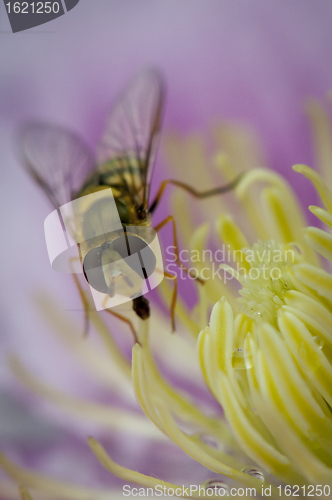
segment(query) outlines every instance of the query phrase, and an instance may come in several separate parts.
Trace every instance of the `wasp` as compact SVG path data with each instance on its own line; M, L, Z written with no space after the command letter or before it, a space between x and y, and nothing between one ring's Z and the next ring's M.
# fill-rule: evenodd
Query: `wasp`
M85 205L79 221L75 221L73 232L81 234L79 246L81 263L85 277L92 288L111 297L116 293L132 298L134 310L139 318L146 320L150 315L149 301L142 294L142 278L146 278L151 270L143 268L143 277L139 270L122 262L123 251L128 249L128 240L131 248L138 250L149 247L149 230L152 226L152 217L168 184L172 184L198 198L203 198L227 192L236 186L238 178L226 185L201 193L185 183L172 179L164 180L151 204L149 198L151 179L159 138L165 98L164 81L159 71L150 67L136 75L117 100L107 119L105 130L98 145L96 155L92 155L83 141L71 131L56 125L40 122L30 122L23 127L20 137L20 145L24 164L33 178L40 186L56 208L77 199L88 200L88 195L97 193L101 195L97 202ZM111 188L122 226L121 230L115 231L108 207L107 197L102 194ZM168 223L172 224L175 251L177 263L187 272L186 268L179 259L175 219L172 214L153 228L157 233ZM177 276L169 275L174 281L174 289L171 304L171 317L173 331L177 289ZM130 321L121 314L107 310L128 323L133 328ZM153 271L155 263L153 251L149 249L151 253L149 260ZM108 264L113 262L117 263L108 273ZM97 270L89 280L88 274L91 269Z

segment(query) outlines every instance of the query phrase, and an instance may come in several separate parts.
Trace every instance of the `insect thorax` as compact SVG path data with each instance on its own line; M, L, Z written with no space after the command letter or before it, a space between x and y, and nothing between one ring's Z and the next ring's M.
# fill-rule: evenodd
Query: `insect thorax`
M113 159L100 166L98 170L94 174L84 185L78 196L84 196L104 189L111 188L118 211L121 222L125 225L145 225L149 226L151 223L146 208L141 203L141 198L143 187L141 183L141 174L138 162L135 158L128 158L126 159Z

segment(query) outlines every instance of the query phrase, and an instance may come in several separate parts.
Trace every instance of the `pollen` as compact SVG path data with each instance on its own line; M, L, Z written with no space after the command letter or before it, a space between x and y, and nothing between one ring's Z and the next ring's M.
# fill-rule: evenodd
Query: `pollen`
M241 304L241 312L252 319L266 321L276 325L277 319L277 313L280 306L284 305L284 295L286 291L294 289L292 281L291 270L294 263L299 260L300 254L293 248L279 244L272 240L266 241L260 240L251 247L243 249L244 258L250 266L249 271L243 268L243 272L237 275L242 288L238 293L242 296L236 300Z

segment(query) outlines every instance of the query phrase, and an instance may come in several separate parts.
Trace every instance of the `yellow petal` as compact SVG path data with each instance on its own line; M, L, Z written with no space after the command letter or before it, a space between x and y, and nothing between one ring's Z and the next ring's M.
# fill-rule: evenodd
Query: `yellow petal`
M332 210L332 195L326 184L320 175L314 170L307 166L302 164L298 164L293 166L293 170L304 175L306 177L313 183L316 189L325 205L327 209L331 214Z
M310 289L314 291L319 295L321 302L325 303L332 304L332 276L325 271L314 266L307 264L300 264L293 267L294 276L303 284Z
M307 227L304 232L306 241L310 246L324 257L330 261L332 261L332 235L318 228L314 227Z
M330 227L332 227L332 216L328 211L316 206L309 206L308 209L317 217L323 222Z
M287 344L293 355L299 364L302 370L308 377L326 400L331 407L332 403L332 367L312 337L309 331L301 321L289 312L285 312L281 310L278 316L278 324Z
M223 242L228 246L232 253L232 261L239 262L248 272L250 268L250 264L245 260L245 255L242 251L243 248L249 246L247 240L242 232L229 215L221 214L217 219L216 224L218 232Z
M327 181L328 185L332 185L331 164L332 166L332 141L331 143L332 132L330 120L327 113L321 104L314 100L310 100L307 105L307 111L310 119L314 141L316 161L316 163L324 179Z

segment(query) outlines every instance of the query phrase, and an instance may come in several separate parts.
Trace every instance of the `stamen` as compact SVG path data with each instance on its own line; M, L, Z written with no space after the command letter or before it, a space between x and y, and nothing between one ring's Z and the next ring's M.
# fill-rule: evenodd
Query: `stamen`
M23 485L27 488L38 491L56 498L66 500L91 500L91 498L98 500L109 500L114 498L114 490L91 488L83 487L64 482L51 479L43 475L38 474L27 469L19 467L12 462L2 453L0 453L0 465L5 472L18 484Z
M22 486L19 488L19 492L22 500L33 500L33 499L27 490Z
M179 486L161 480L126 468L119 465L112 460L103 447L97 440L92 437L91 436L88 440L89 446L100 462L108 471L127 482L132 482L143 486L149 488L155 488L156 486L160 486L174 489L179 488Z
M242 312L253 319L268 321L272 323L276 323L277 313L279 307L284 304L284 293L293 288L291 269L292 265L300 258L300 254L296 255L294 250L288 249L282 245L278 245L272 240L266 242L259 240L251 249L247 248L243 248L243 253L250 268L247 273L243 268L243 274L227 265L220 266L233 276L242 286L239 293L242 297L237 300L242 306Z
M202 449L202 446L198 446L190 437L180 430L172 418L165 405L160 400L157 405L164 425L171 439L190 456L212 471L229 477L249 487L258 486L258 480L247 475L221 462L221 460L216 460L211 453L208 453ZM223 456L227 459L226 455Z
M216 419L206 417L195 405L191 403L183 396L179 392L175 391L169 383L163 378L153 360L148 341L148 333L147 326L141 321L141 341L142 349L141 351L143 363L147 379L151 388L155 390L155 393L162 397L172 411L177 414L182 418L187 418L191 421L211 431L211 434L218 433L218 429L220 428L220 422Z
M307 105L307 110L310 120L313 134L317 167L323 177L327 182L328 185L332 186L331 163L332 165L332 146L331 141L332 133L331 124L328 115L322 105L316 101L310 100Z
M59 309L54 303L53 298L44 293L37 297L36 301L40 313L51 326L55 333L75 357L88 368L93 375L106 386L110 386L114 389L128 394L130 389L129 383L131 376L131 369L129 361L125 358L113 339L108 327L102 319L100 314L96 313L90 314L90 318L106 348L106 352L110 355L113 361L112 365L110 365L109 358L105 353L98 349L87 340L82 343L82 333L77 322L73 322L69 316L64 314L59 314ZM116 377L114 373L115 366L119 368Z
M66 394L43 382L38 378L33 376L22 364L18 357L12 357L9 361L10 367L13 373L22 385L41 397L43 400L47 400L67 411L74 416L79 418L88 420L99 424L106 428L123 432L127 432L153 439L162 439L162 435L155 434L153 427L145 418L132 412L82 400Z

